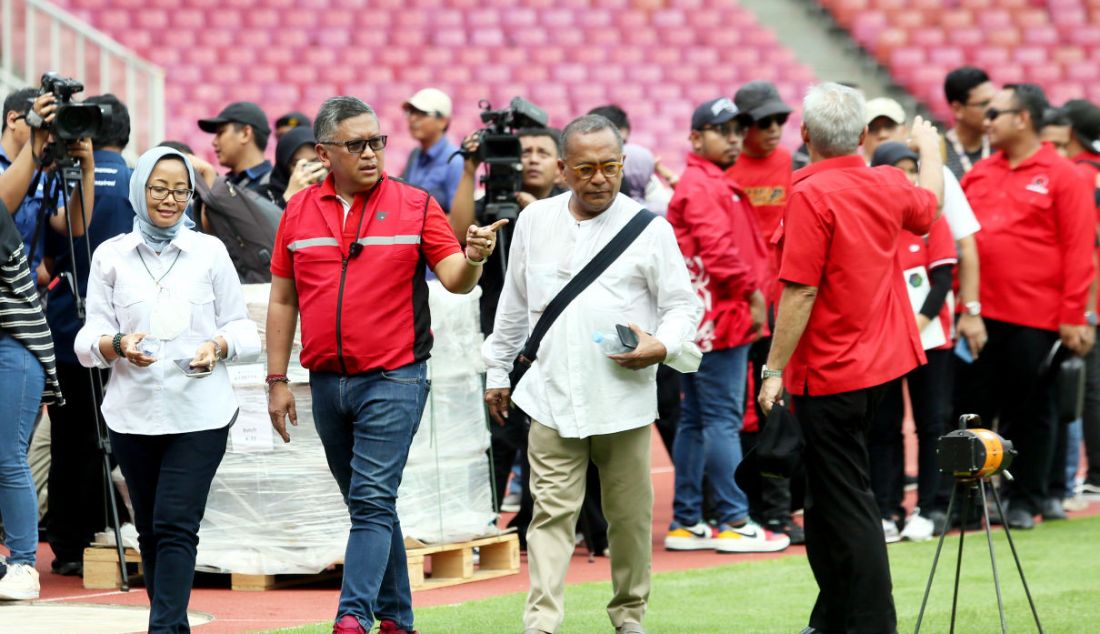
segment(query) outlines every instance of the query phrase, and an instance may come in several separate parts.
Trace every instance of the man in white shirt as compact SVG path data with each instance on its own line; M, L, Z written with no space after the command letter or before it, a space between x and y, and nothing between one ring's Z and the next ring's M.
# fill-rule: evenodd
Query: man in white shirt
M563 621L564 580L574 548L574 531L584 492L586 470L590 457L599 469L610 544L614 596L607 609L617 634L639 634L649 594L651 560L652 484L650 478L650 425L656 418L656 364L678 359L684 343L693 341L702 310L691 284L671 226L662 218L655 219L606 271L571 303L549 329L532 366L511 395L508 374L529 333L553 297L628 223L642 206L619 192L622 179L622 137L612 123L600 115L587 115L570 123L563 132L564 154L560 164L570 192L530 204L517 223L509 258L510 263L493 331L483 348L488 367L486 400L495 419L506 417L511 396L532 419L529 441L534 515L527 535L531 586L524 614L525 634L554 633ZM631 353L606 356L592 340L595 332L614 333L616 324L629 324L639 341Z

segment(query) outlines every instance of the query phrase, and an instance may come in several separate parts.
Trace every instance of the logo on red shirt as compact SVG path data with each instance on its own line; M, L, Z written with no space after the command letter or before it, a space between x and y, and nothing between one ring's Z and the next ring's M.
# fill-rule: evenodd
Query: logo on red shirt
M1025 188L1029 191L1044 195L1049 195L1049 177L1045 175L1037 175Z

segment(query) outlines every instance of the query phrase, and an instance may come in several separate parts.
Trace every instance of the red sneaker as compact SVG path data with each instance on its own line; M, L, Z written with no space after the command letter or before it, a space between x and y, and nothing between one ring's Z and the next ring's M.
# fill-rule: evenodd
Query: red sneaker
M394 621L387 619L380 620L379 634L418 634L418 631L414 630L410 632L407 630L400 628Z
M367 634L365 629L361 625L357 618L351 615L345 615L333 626L333 634Z

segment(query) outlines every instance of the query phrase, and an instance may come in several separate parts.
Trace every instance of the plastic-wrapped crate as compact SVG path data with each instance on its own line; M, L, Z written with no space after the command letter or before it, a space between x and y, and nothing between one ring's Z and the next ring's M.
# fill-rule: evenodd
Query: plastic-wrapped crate
M267 370L262 363L235 367L231 373L240 411L226 454L214 480L200 532L199 569L262 575L318 572L343 556L350 524L347 511L325 460L324 452L313 425L308 375L298 363L300 333L292 349L290 371L299 424L289 428L291 442L285 445L271 428L263 382ZM413 442L397 503L404 534L429 543L463 541L495 533L487 452L489 438L482 399L481 361L478 313L479 288L467 295L448 294L436 280L429 283L435 345L429 367L432 388L417 435ZM244 290L249 316L264 330L269 285L247 285Z

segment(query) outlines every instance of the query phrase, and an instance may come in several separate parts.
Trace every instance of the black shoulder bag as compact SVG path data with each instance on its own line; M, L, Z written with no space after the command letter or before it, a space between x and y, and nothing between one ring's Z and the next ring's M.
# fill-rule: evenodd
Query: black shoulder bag
M570 303L588 286L593 282L611 265L658 215L646 209L641 209L566 285L551 301L537 322L519 354L513 362L513 368L509 375L510 383L513 390L536 359L538 349L544 337L553 323Z

